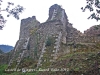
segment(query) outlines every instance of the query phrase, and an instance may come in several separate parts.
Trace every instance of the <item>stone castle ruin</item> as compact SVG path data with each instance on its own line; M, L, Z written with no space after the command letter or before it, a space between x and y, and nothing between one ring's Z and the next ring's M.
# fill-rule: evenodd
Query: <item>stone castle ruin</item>
M49 9L49 16L46 22L42 23L41 23L38 21L37 21L35 16L34 16L24 19L21 20L20 33L19 40L18 40L14 49L14 50L11 60L9 62L9 68L19 68L21 67L19 66L23 66L21 68L24 68L25 67L21 64L23 64L24 58L31 58L35 64L34 67L37 68L41 66L46 62L50 63L55 61L57 59L58 55L59 52L63 52L65 50L61 50L64 48L62 48L62 44L68 44L70 42L78 42L78 43L86 41L91 42L90 40L85 40L86 38L89 39L90 39L90 38L90 37L83 36L85 35L81 33L81 32L74 28L73 27L71 23L69 23L68 18L68 17L65 12L65 11L60 5L56 4L52 5ZM69 49L70 48L66 48L67 53ZM95 38L91 38L92 39L94 39ZM33 64L32 62L31 64ZM47 54L49 55L46 55Z

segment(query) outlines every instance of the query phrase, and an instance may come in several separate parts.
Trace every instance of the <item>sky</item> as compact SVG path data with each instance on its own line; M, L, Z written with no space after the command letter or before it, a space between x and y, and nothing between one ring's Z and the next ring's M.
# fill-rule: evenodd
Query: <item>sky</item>
M70 0L9 0L9 2L13 2L15 5L19 5L18 4L23 6L25 8L24 12L20 15L20 20L17 20L13 17L12 16L8 18L6 18L7 20L7 22L4 28L2 29L4 30L0 30L0 44L11 45L11 46L15 46L16 43L19 38L20 27L21 19L28 18L26 17L36 16L36 18L40 23L41 21L41 23L46 21L48 17L50 5L51 7L53 4L57 4L61 5L64 10L65 8L65 11L68 17L69 22L73 24L73 28L74 27L81 31L81 32L85 32L83 31L94 25L100 24L100 23L95 20L89 20L87 19L91 13L90 14L89 10L86 10L86 12L82 12L81 8L80 10L81 7L86 5L86 0L72 0L74 1ZM2 7L5 8L3 7L7 6L6 0L3 0L4 5L3 3ZM5 16L5 14L7 13L3 12L4 16Z

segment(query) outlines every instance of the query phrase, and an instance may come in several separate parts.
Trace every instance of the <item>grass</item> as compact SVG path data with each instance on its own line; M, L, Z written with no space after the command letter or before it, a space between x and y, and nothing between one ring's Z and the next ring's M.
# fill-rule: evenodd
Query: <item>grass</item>
M52 50L54 50L53 46L52 48L53 45L49 46L48 46L45 53L44 54L42 59L47 61L44 62L43 60L41 68L42 66L42 68L46 68L50 66L51 64L52 63L48 60L53 59L51 56L51 54L53 54Z
M100 55L99 55L95 52L86 52L88 53L82 52L76 52L78 53L73 53L69 54L71 53L67 54L66 54L62 56L58 59L56 63L60 62L61 61L63 62L59 65L67 64L66 65L66 68L69 68L70 71L73 71L71 70L76 71L86 71L94 69L96 66L95 67L97 61L100 66ZM66 60L66 63L65 62ZM54 65L53 64L53 66L54 66ZM57 68L57 65L56 66ZM60 66L60 67L61 67L62 66ZM94 66L94 67L93 68L93 66Z
M25 57L21 62L20 66L18 67L21 68L25 68L23 67L31 68L35 66L36 62L34 61L35 60L29 57Z
M49 37L48 38L46 43L46 47L45 51L46 51L43 55L42 60L47 60L45 61L46 62L42 61L42 65L41 68L46 68L51 67L49 66L53 63L51 61L50 63L50 59L53 59L54 58L50 55L53 54L54 47L55 43L54 45L55 41L55 38L57 37L51 37L53 36Z
M36 71L32 72L25 72L27 73L18 72L6 73L4 73L0 74L1 75L38 75L39 71Z
M51 44L46 46L46 52L44 54L42 59L45 60L45 59L48 60L44 62L43 60L42 63L41 69L42 68L51 68L49 67L56 68L68 68L70 72L71 71L81 71L83 72L87 71L92 70L98 66L100 65L100 54L98 54L100 47L100 43L98 43L94 45L89 46L81 44L76 44L76 51L67 53L65 54L63 54L60 56L58 58L56 61L57 62L50 62L49 60L54 58L50 55L55 53L51 52L54 50L54 46L55 38L50 37L53 38L51 39L53 40L49 39L51 42ZM4 71L7 66L8 65L0 65L0 75L37 75L39 71L31 72L21 73L23 72L15 72L8 74L4 72ZM25 58L21 61L22 65L20 65L20 68L26 67L29 68L34 68L34 66L38 63L33 61L35 60L31 58ZM65 48L70 47L67 49L71 50L73 49L72 45L70 42L69 46L66 44L61 44L60 52L61 50L62 54L64 51L64 50L68 50ZM52 74L56 72L51 72ZM15 63L12 64L15 65Z
M7 68L7 64L3 64L1 65L0 66L0 75L4 75L2 74L4 73L6 68Z

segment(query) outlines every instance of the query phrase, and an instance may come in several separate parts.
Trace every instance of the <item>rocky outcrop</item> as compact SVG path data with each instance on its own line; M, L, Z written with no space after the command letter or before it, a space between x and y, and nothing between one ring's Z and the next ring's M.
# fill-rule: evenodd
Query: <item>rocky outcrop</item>
M100 25L96 25L91 27L85 31L84 32L85 35L90 36L100 36Z

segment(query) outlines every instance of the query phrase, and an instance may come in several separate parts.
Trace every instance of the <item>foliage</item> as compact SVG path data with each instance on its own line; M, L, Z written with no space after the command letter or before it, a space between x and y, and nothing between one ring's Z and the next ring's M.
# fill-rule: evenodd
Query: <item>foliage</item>
M50 37L49 36L46 42L46 46L51 46L53 43L53 39Z
M38 52L38 50L39 46L38 48L40 37L41 36L37 33L35 33L36 41L34 50L34 54L36 58L38 58L37 54Z
M96 29L97 31L100 27L100 25L97 25L93 27Z
M37 44L34 49L34 55L37 59L37 49L38 51Z
M97 21L100 20L99 13L100 15L100 0L86 0L86 4L87 2L86 6L81 8L83 11L84 13L87 8L88 10L89 8L90 12L94 12L87 18L90 19L96 19Z
M35 29L30 29L30 35L32 35L36 33L37 29L38 28L33 28Z
M5 71L5 70L7 67L7 65L3 64L4 65L0 65L0 75L2 75Z
M0 7L0 29L2 29L3 28L5 23L6 23L7 20L5 20L3 14L2 16L1 12L7 12L8 13L7 16L8 17L11 15L17 19L18 21L20 13L22 13L24 9L23 6L18 5L11 9L9 8L12 6L14 6L14 3L10 2L9 1L7 7L3 9L3 8ZM0 1L0 6L1 6L3 1L1 0Z

